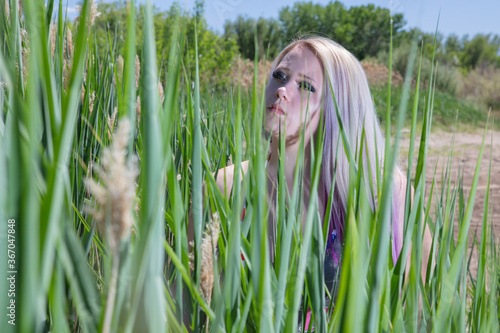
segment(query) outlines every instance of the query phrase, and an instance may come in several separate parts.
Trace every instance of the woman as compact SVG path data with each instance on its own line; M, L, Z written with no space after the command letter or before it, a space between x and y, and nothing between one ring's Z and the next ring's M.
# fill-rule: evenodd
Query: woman
M336 171L332 212L330 218L330 232L325 263L325 280L331 287L340 263L345 227L345 221L349 184L349 162L342 144L335 108L334 97L337 104L350 146L354 151L361 146L362 131L365 130L364 151L361 162L364 172L364 183L373 185L373 191L366 190L373 209L378 201L371 193L376 193L377 168L384 155L384 138L381 132L365 74L358 60L343 47L329 39L321 37L313 37L295 41L286 47L274 61L265 93L266 113L264 129L271 138L270 154L266 166L268 178L268 198L275 201L275 184L277 180L278 166L279 129L285 133L285 178L290 192L292 192L296 158L299 150L301 131L305 131L304 139L305 153L303 179L305 192L309 189L311 164L310 158L311 142L317 134L322 111L325 136L320 177L318 198L321 217L324 217L333 178ZM402 249L406 179L400 168L396 167L393 181L394 185L392 211L392 259L395 264ZM232 186L234 166L230 166L218 172L217 183L222 192L229 193ZM431 243L430 232L426 229L424 239L422 274L424 278ZM303 208L305 212L309 202L309 193L304 193ZM242 163L242 172L246 173L249 161ZM409 260L406 268L408 273Z

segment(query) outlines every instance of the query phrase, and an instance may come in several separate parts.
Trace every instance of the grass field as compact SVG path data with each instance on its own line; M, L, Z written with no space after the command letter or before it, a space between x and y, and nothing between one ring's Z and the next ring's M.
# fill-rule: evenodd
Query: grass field
M461 105L447 103L430 81L427 92L411 86L409 78L392 99L375 92L374 97L386 125L388 141L377 191L378 205L372 212L354 149L343 145L352 158L346 234L337 301L326 301L329 292L324 285L323 263L328 223L316 214L321 141L315 143L310 202L302 231L301 184L290 193L279 183L277 236L272 263L269 257L264 155L268 143L262 136L263 95L256 72L250 92L234 87L216 92L200 87L197 54L191 59L183 52L186 43L196 45L197 41L186 41L186 29L178 20L166 69L158 70L151 6L145 6L141 54L137 54L135 6L129 6L125 53L117 55L111 40L106 58L98 58L92 25L94 9L90 1L83 2L76 30L71 34L63 15L63 2L26 1L19 17L18 1L10 1L9 13L0 11L0 82L0 241L4 259L0 260L1 332L203 332L304 332L305 308L310 308L316 332L394 331L473 332L497 332L499 325L499 247L492 229L491 162L482 158L492 127L484 116L483 140L477 146L474 172L452 174L456 161L449 157L441 175L429 158L429 144L435 115L454 120L457 108L467 116ZM403 253L395 266L390 258L389 226L392 174L402 142L407 146L408 176L415 191L413 204L406 202ZM230 163L237 165L249 159L250 170L244 180L236 173L232 195L227 199L218 190L212 173ZM427 224L433 233L433 245L425 282L420 279L422 232ZM477 267L473 273L468 268L472 216L480 216L481 227L477 234ZM191 210L194 229L193 252L188 251L187 222ZM411 271L406 279L403 273L411 242ZM246 214L241 224L242 196L246 196ZM194 61L194 73L185 69ZM400 134L406 123L407 139ZM480 195L483 206L474 205ZM57 7L56 20L49 21ZM411 56L419 56L416 45Z

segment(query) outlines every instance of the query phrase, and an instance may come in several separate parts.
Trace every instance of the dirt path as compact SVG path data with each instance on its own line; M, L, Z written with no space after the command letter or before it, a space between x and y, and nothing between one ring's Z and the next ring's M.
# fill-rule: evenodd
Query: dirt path
M475 129L470 132L456 132L454 153L452 159L451 176L452 186L456 181L459 170L463 173L463 184L465 200L468 199L483 138L483 130ZM434 166L438 163L436 175L438 188L440 192L440 181L449 156L453 133L439 129L431 133L428 153L426 181L427 194L429 193L432 181ZM480 240L483 215L484 204L487 185L491 143L491 131L486 138L481 166L476 198L468 237L468 256L472 247L475 233ZM489 199L495 238L500 237L500 132L496 131L493 136L490 194ZM401 145L400 162L402 166L407 166L407 157L409 146L409 131L404 131ZM470 267L474 275L477 270L477 247L475 247ZM458 224L455 220L455 241L458 235ZM434 210L435 205L433 201L432 205ZM417 149L414 154L419 154Z

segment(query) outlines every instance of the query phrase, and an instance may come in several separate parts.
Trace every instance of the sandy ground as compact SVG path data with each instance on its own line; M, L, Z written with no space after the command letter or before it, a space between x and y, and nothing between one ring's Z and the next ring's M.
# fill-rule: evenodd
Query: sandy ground
M468 238L468 256L472 247L475 235L480 241L483 217L483 213L488 177L491 147L491 177L489 202L491 211L491 218L496 240L500 234L500 131L493 132L493 147L491 143L492 131L487 133L481 165L477 191ZM463 173L463 184L465 200L468 200L483 138L483 129L474 129L466 132L458 132L455 136L454 152L452 158L451 174L452 186L456 183L458 172ZM436 174L438 188L440 192L440 182L443 177L443 172L449 156L454 133L439 129L431 133L429 144L426 179L426 191L428 197L433 177L433 171L437 162L437 170ZM402 166L407 168L407 157L409 146L409 131L403 131L403 138L401 144L400 156L399 160ZM477 269L477 247L474 246L470 268L474 276ZM454 219L455 241L458 236L458 225L457 218ZM433 198L432 209L435 209L435 202ZM419 154L417 149L414 154Z

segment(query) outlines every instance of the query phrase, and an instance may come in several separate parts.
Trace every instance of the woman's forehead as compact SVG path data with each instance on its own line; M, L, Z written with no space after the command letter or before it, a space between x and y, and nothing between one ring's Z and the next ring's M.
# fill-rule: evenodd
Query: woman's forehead
M320 60L318 58L309 48L301 46L297 46L291 50L282 58L277 67L278 68L285 68L289 70L293 71L297 70L304 74L310 75L308 74L322 75L322 68Z

